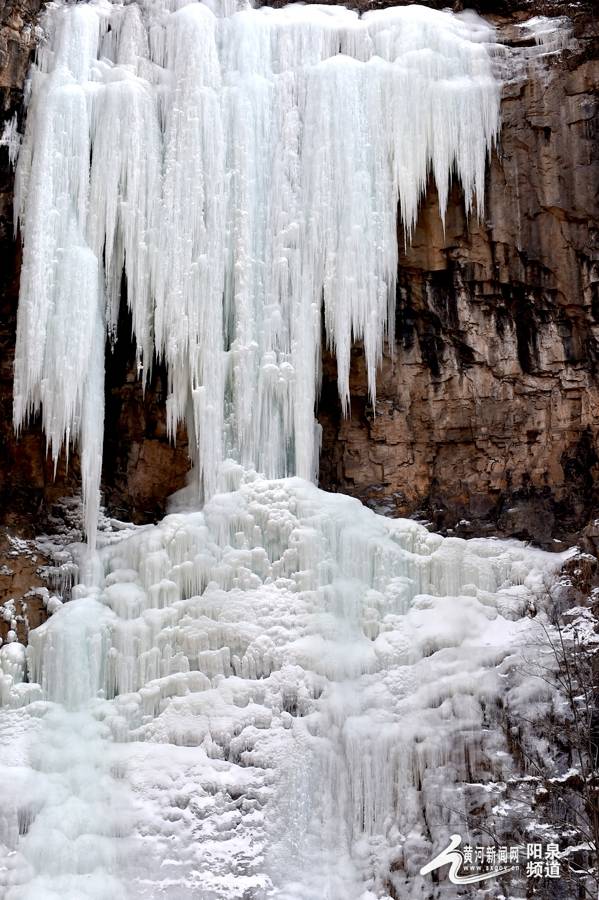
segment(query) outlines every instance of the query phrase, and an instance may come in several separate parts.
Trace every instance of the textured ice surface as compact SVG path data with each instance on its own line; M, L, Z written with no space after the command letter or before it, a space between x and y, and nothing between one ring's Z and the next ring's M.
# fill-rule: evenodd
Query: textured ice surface
M568 46L571 38L572 29L571 20L567 16L559 17L536 16L518 25L522 30L533 37L538 47L541 48L542 54L553 53L561 50ZM537 58L539 54L531 53L530 57Z
M360 17L342 7L317 6L235 11L234 2L217 7L218 17L205 4L180 2L52 4L45 18L46 36L32 72L26 130L17 168L16 209L24 240L15 368L15 426L39 410L54 460L64 444L80 443L88 538L93 546L97 519L102 450L104 343L116 328L121 290L125 283L142 378L150 372L155 353L168 369L167 427L174 436L178 422L186 420L202 496L214 493L219 463L228 455L268 476L314 476L320 439L313 414L319 385L321 325L337 359L340 398L348 406L351 341L363 340L372 399L385 335L392 338L399 229L409 238L428 177L433 174L444 216L451 177L457 175L464 187L466 210L483 210L485 161L498 129L499 87L491 68L492 29L474 15L458 16L415 6L372 12Z
M159 523L100 549L90 584L76 586L73 598L32 634L28 654L30 684L19 684L10 660L4 678L10 705L0 711L0 776L3 786L0 831L6 854L0 872L7 900L62 898L241 898L270 896L298 900L386 898L391 877L400 896L418 896L422 880L417 870L446 844L447 824L496 799L492 784L510 775L510 757L488 711L508 698L508 680L539 631L527 611L542 608L549 583L564 557L533 550L517 542L440 538L414 522L381 518L346 496L326 494L301 479L270 481L231 467L225 474L231 491L214 495L201 512L175 512ZM517 683L510 701L517 712L543 697L543 682L529 677ZM490 789L472 784L474 771Z

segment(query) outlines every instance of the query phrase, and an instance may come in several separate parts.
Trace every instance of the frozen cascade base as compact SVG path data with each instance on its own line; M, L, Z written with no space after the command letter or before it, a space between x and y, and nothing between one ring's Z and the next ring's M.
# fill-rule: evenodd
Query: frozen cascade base
M444 539L412 521L381 518L347 496L328 494L297 478L269 481L233 466L225 469L228 492L215 495L201 512L178 511L120 541L109 540L88 569L98 586L77 585L73 598L30 636L27 684L17 650L3 653L3 692L10 705L0 710L2 879L6 900L153 898L261 898L359 900L388 897L390 884L404 896L418 896L424 884L418 870L447 844L448 822L462 829L474 807L498 808L512 762L494 712L501 707L520 717L547 700L548 685L526 673L526 660L541 643L543 606L565 556L534 550L516 541Z

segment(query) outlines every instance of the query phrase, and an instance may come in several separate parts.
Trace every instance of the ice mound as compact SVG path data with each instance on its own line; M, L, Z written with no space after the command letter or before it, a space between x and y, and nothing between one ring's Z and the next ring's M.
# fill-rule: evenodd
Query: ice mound
M77 585L74 598L31 634L28 658L30 684L22 685L14 703L31 705L1 711L0 741L14 748L3 771L9 788L4 799L0 835L12 859L8 900L49 897L247 898L272 896L300 900L387 897L390 877L408 895L418 895L420 866L431 858L437 833L443 842L450 817L469 813L469 804L495 802L483 781L507 775L511 762L492 716L524 648L539 637L529 612L540 609L563 556L543 553L515 541L444 539L412 521L381 518L347 496L327 494L301 479L273 480L231 469L228 478L239 482L236 490L215 495L201 512L180 511L100 550L98 586ZM6 733L10 722L24 730L21 750ZM542 689L529 681L529 704ZM469 785L476 770L483 784Z

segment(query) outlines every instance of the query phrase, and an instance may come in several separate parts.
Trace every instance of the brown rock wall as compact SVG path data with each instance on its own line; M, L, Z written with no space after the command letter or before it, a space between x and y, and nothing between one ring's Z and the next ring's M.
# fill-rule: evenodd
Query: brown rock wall
M530 72L530 77L504 87L501 142L489 168L484 219L466 221L459 189L454 189L444 232L433 187L429 190L412 244L401 256L397 303L397 344L384 360L375 412L368 402L363 357L357 350L352 371L352 409L350 418L341 422L335 395L334 362L328 358L321 412L324 429L322 480L325 486L357 494L368 503L395 516L421 511L441 529L469 519L459 530L466 534L490 524L493 529L545 542L554 535L571 540L596 508L597 440L599 425L599 144L597 133L599 94L599 45L596 28L589 18L579 25L577 49L558 54Z

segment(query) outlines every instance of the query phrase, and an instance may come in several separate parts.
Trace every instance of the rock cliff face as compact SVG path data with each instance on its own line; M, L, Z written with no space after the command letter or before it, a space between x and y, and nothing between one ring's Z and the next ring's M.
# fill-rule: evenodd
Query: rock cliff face
M455 188L444 232L432 190L428 193L412 243L402 255L399 273L396 345L383 361L376 412L368 403L362 354L358 346L353 359L351 417L343 421L337 401L333 360L325 358L323 391L319 414L323 427L322 486L354 494L388 515L423 514L437 527L465 534L488 530L531 538L542 544L572 540L595 514L599 421L599 143L596 120L599 97L599 26L591 3L519 0L456 1L454 7L472 6L495 19L506 44L527 42L516 24L532 14L571 15L574 33L568 46L504 88L502 141L489 166L485 218L466 222L459 188ZM167 495L184 484L188 463L183 433L173 448L165 435L163 373L158 369L144 401L135 374L126 320L108 364L104 491L111 513L139 521L154 519L163 512ZM57 497L77 491L78 458L59 468L55 481L39 427L33 425L17 442L12 433L12 361L18 289L19 252L12 236L12 179L6 146L0 149L0 521L6 524L38 523ZM23 82L34 43L35 22L42 0L8 0L0 13L0 111L6 121L21 114Z
M369 406L362 354L354 356L351 417L343 422L335 398L333 360L327 360L321 417L324 427L322 484L349 492L393 516L421 511L439 528L452 527L463 520L458 533L480 533L486 528L546 543L553 537L571 541L596 508L599 348L599 143L597 131L599 91L599 49L596 18L580 14L573 19L574 33L570 48L530 67L527 76L503 88L501 143L489 169L484 220L466 220L457 188L444 232L432 190L427 197L412 244L402 255L399 272L396 346L384 362L376 411ZM516 30L498 18L503 38L512 41Z

